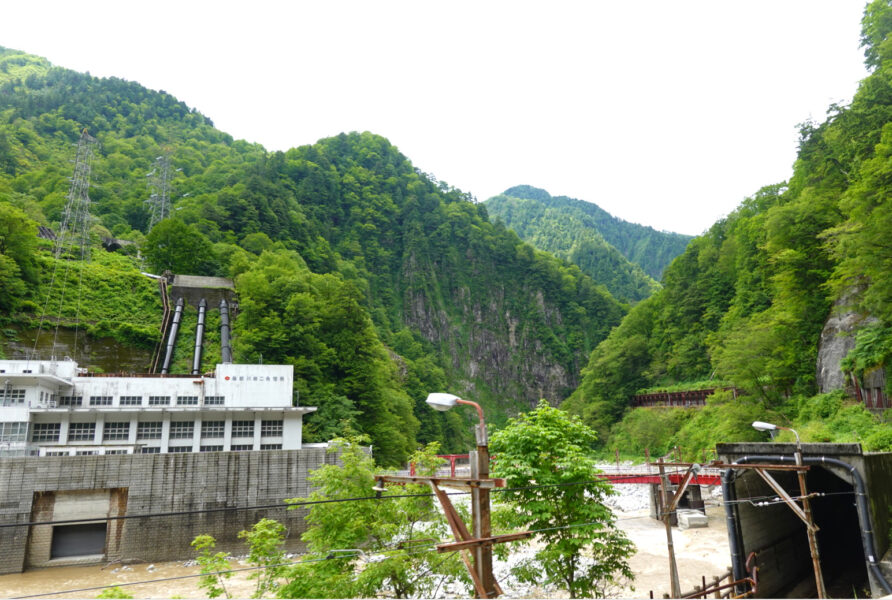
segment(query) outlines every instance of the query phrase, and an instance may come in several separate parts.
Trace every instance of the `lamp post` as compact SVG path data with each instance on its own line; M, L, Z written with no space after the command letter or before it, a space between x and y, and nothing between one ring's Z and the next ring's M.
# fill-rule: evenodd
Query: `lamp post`
M816 536L817 529L814 524L806 487L806 473L800 469L797 473L803 510L806 516L807 523L813 526L806 528L815 577L818 598L822 599L827 597L821 568L819 551ZM752 427L760 431L768 431L783 430L792 432L796 440L796 450L794 454L796 466L803 466L801 440L798 434L794 429L760 421L752 422Z
M425 401L437 411L446 411L459 404L475 407L480 421L475 427L476 452L470 452L471 479L489 479L489 466L490 460L485 422L482 408L475 402L464 400L452 394L444 393L430 393ZM471 490L473 530L473 536L478 539L491 537L490 498L490 490L485 488L475 487ZM474 548L474 565L487 597L495 597L499 594L492 570L492 544L484 544Z

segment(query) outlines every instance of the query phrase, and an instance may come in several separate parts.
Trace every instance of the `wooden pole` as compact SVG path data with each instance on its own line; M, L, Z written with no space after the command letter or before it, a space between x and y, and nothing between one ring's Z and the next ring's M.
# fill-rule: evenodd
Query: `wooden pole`
M490 490L485 488L473 488L471 493L472 509L473 535L475 539L488 538L492 536L491 523ZM496 581L493 573L492 550L492 544L483 544L474 549L475 567L487 598L494 598L501 594L501 590ZM472 478L481 479L489 479L489 454L485 428L481 425L476 425L475 430L477 441L477 449L471 459Z
M822 599L827 597L822 571L819 552L816 535L817 528L815 527L808 497L806 482L806 473L800 470L797 473L803 510L806 516L806 529L815 578L818 598ZM796 465L801 466L803 464L801 451L797 434L797 448L795 454Z
M672 598L680 598L681 594L674 549L673 537L670 519L672 513L669 509L671 501L669 497L668 480L663 463L663 459L659 458L658 463L661 485L663 512L663 519L666 531L670 573L670 586Z

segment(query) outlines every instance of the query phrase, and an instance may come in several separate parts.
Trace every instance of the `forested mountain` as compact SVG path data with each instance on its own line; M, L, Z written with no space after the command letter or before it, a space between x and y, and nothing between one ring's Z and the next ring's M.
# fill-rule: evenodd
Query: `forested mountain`
M598 426L605 440L610 426L622 417L636 389L713 377L731 382L750 394L735 401L724 395L699 415L683 417L692 421L675 433L674 443L705 449L720 433L726 439L762 439L747 424L775 412L780 422L796 422L803 439L818 441L863 441L873 449L892 448L892 429L857 405L847 405L843 394L817 395L816 363L822 330L835 302L862 323L853 349L841 367L864 385L864 375L887 366L892 353L892 253L888 235L892 225L892 121L892 9L888 0L876 0L866 8L862 40L871 73L860 85L850 106L831 106L825 122L803 124L798 155L790 181L764 187L699 238L694 239L664 273L662 290L634 307L615 331L593 352L581 385L564 405ZM616 443L645 436L645 423L670 423L664 415L644 416L635 410L614 432ZM664 428L660 443L667 443L673 432Z
M659 281L666 266L685 249L692 236L656 230L650 227L628 222L611 215L594 203L562 196L552 197L547 191L527 185L511 187L500 195L485 201L487 208L492 216L500 219L524 239L541 249L553 252L580 266L585 273L599 272L601 276L606 277L619 289L641 292L654 284L641 278L641 273L620 260L612 248L655 280ZM611 273L611 265L617 265L620 275ZM598 265L599 261L605 261L606 267ZM609 289L613 290L607 281L603 281Z
M558 402L575 388L587 355L621 319L625 309L579 269L523 243L510 229L489 222L486 210L467 195L420 172L387 140L369 133L343 134L285 152L270 152L217 131L210 120L167 94L118 79L100 79L49 65L46 61L12 50L0 50L0 319L8 335L36 326L46 302L46 291L56 266L46 244L35 239L36 224L58 227L71 176L74 148L84 128L100 142L92 164L91 192L94 237L109 234L141 243L147 269L235 277L241 308L234 330L235 360L293 364L301 403L320 407L308 423L308 439L324 439L349 429L370 434L380 460L399 462L422 441L441 440L447 449L465 449L469 430L461 412L435 414L423 403L427 392L449 390L483 402L494 424L543 397ZM79 319L95 333L114 336L121 344L151 348L155 324L146 316L159 309L139 276L135 257L89 267L74 261L70 271L84 272L83 285L97 288L89 311L78 313L65 302L49 318L71 326ZM157 157L167 154L176 170L172 216L149 232L146 179ZM117 311L118 327L101 326L104 303L117 302L128 284L141 292L134 312ZM108 270L125 276L109 287L98 287L98 273L112 278Z
M492 219L515 231L520 237L537 248L554 254L577 266L596 281L603 284L616 298L628 302L636 302L651 295L660 286L657 282L605 240L583 206L578 208L569 205L551 206L552 199L547 192L526 186L520 186L487 200L485 204ZM519 193L523 197L511 196L508 192ZM581 201L572 201L581 204L588 204Z

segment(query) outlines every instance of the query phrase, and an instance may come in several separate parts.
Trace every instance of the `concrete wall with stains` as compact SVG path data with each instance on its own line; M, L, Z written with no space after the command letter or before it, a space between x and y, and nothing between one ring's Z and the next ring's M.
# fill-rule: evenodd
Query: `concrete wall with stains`
M190 542L199 534L209 534L218 539L218 550L243 552L243 543L236 534L264 517L280 520L289 530L289 548L300 548L299 536L305 529L305 510L285 510L283 499L308 495L307 473L324 464L335 464L336 457L324 448L304 448L297 450L131 455L83 456L0 459L0 549L0 574L19 572L25 568L77 562L75 558L53 559L50 554L53 525L26 525L32 523L64 519L75 522L98 518L107 519L106 544L100 562L156 561L194 558ZM137 517L155 513L169 513L158 517ZM127 515L131 519L108 519Z

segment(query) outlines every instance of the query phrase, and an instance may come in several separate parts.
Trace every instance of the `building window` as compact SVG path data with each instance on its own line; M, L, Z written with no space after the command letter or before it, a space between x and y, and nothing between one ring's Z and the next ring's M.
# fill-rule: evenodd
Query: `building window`
M261 444L260 449L263 450L281 450L282 448L282 444L280 443L278 444Z
M68 441L93 441L95 437L96 423L69 423Z
M32 427L32 442L58 442L60 437L61 423L35 423Z
M142 447L140 451L140 453L145 454L156 454L160 453L160 448L158 447Z
M85 456L98 455L97 451L93 450L83 450L79 451L76 451L75 454L77 456Z
M198 396L177 396L177 405L198 405Z
M225 427L225 421L202 421L201 434L202 438L209 438L224 437Z
M251 444L239 444L235 445L232 445L231 448L232 451L249 451L253 450L253 445Z
M71 453L67 450L63 450L59 451L47 451L44 456L67 456Z
M172 439L184 439L193 437L194 423L193 421L176 421L170 423L170 433L169 437Z
M126 449L113 449L109 450L105 450L104 454L107 455L119 455L126 454L128 453Z
M112 396L91 396L89 402L89 406L108 406L112 405Z
M104 424L103 435L103 441L114 440L127 440L129 436L130 426L130 422L108 422Z
M5 423L0 423L0 442L24 442L27 438L27 422L9 422Z
M10 389L0 388L0 404L7 405L23 404L25 400L25 389Z
M206 396L204 400L204 405L224 405L225 396Z
M139 422L137 429L137 440L154 439L160 439L162 436L162 422Z
M261 437L281 437L283 434L283 420L274 420L270 421L264 420L261 423Z
M232 421L232 437L253 437L254 429L254 421Z
M170 396L149 396L149 402L148 402L150 406L163 405L170 405Z
M187 453L192 451L192 446L172 446L168 448L168 453Z
M121 396L119 399L119 405L123 406L130 405L137 405L137 406L142 404L142 396Z
M215 452L224 450L222 445L204 445L200 447L200 452Z
M81 406L83 399L81 396L60 396L58 400L58 406Z

